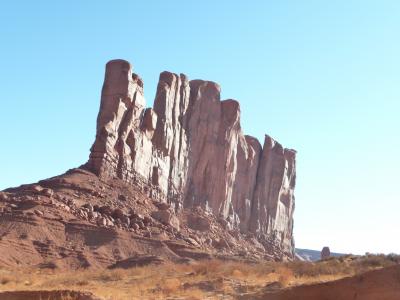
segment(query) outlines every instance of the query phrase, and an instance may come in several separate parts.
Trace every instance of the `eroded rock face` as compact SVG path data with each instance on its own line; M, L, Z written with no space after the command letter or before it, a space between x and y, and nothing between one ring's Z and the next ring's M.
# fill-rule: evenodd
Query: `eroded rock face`
M97 127L96 140L92 147L87 167L104 179L116 177L131 183L140 185L149 192L151 197L171 204L173 208L201 206L227 222L231 228L238 228L243 232L252 232L262 241L273 245L289 256L293 256L294 245L292 236L294 203L295 171L295 151L284 148L270 137L266 135L263 147L254 137L244 135L240 125L240 106L236 100L220 100L220 86L214 82L198 80L189 81L185 75L161 72L153 109L145 107L142 80L133 72L130 64L122 60L114 60L107 63Z

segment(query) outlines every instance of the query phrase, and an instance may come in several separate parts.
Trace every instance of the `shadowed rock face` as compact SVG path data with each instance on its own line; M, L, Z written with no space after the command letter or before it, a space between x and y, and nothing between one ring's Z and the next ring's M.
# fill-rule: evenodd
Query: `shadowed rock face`
M256 138L244 135L240 125L240 106L236 100L220 100L220 86L214 82L198 80L189 81L185 75L161 72L153 109L145 107L142 81L132 70L131 64L122 60L114 60L107 63L97 127L96 139L92 147L87 167L104 179L117 177L133 184L140 184L148 186L151 197L172 203L175 208L200 206L221 217L229 228L238 228L243 232L253 232L264 244L270 244L279 249L289 256L293 256L294 247L292 234L293 220L295 176L295 151L284 148L270 137L266 135L263 148Z

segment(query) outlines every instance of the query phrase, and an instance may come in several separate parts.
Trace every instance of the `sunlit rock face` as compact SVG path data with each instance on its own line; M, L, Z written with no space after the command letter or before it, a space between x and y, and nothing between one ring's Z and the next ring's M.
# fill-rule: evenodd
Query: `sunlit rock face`
M200 206L219 216L229 229L238 229L244 233L253 233L267 247L280 250L288 256L293 256L293 226L294 194L296 171L295 151L284 148L270 137L266 135L263 147L256 138L243 134L240 123L240 104L232 99L220 101L220 86L214 82L199 80L189 81L186 75L167 72L161 72L153 108L146 108L143 90L143 83L139 76L133 73L129 62L122 60L114 60L107 63L98 117L96 139L92 147L87 167L104 179L117 177L127 182L143 186L153 198L173 204L175 208Z

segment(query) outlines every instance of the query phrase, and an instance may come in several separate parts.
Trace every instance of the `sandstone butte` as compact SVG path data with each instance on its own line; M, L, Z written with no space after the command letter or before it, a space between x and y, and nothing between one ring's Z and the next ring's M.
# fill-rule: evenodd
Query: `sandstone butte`
M132 66L125 60L113 60L107 63L95 138L88 162L61 175L6 190L0 192L0 267L35 266L42 268L76 269L83 268L107 268L157 263L167 260L178 262L210 258L251 260L294 259L293 219L296 170L295 151L285 148L267 135L262 146L256 138L243 134L240 123L240 106L236 100L220 100L220 86L214 82L188 79L186 75L161 72L153 108L146 108L142 79L132 72Z
M142 79L133 72L131 64L124 60L113 60L107 63L104 82L101 95L101 103L97 121L97 133L86 168L105 179L117 177L131 184L145 184L149 186L150 196L169 203L177 210L199 206L226 221L229 228L239 228L241 232L254 232L262 243L273 243L291 258L294 254L293 226L294 194L296 175L295 150L287 149L266 134L263 147L255 137L244 135L240 123L240 104L235 100L220 100L220 86L212 81L190 80L183 74L179 75L164 71L160 75L153 108L146 108Z

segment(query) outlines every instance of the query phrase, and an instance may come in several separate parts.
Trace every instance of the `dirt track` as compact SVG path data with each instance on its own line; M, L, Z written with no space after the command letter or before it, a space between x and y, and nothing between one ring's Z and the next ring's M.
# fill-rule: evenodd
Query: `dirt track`
M66 299L71 300L96 300L100 299L96 297L93 294L84 292L66 291L18 291L14 292L4 292L0 293L0 300L41 300L45 299L50 300L62 300Z
M336 281L313 285L295 287L286 291L275 293L267 293L259 297L252 298L254 299L277 300L363 300L400 300L400 266L394 266L388 268L372 271L350 278L346 278Z

